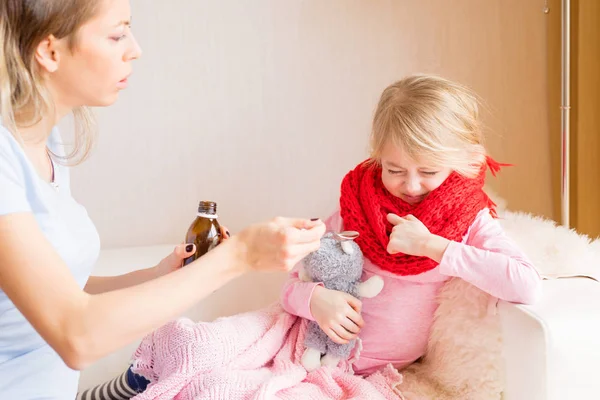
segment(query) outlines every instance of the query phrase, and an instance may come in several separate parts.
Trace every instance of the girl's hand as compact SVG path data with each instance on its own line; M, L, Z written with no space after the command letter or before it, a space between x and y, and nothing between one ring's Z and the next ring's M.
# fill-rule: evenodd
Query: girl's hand
M404 218L394 214L388 214L387 218L390 223L394 225L387 248L388 253L392 254L401 253L416 256L426 256L425 248L432 235L426 226L422 222L412 215L408 215Z
M345 344L356 338L364 324L364 322L360 314L362 305L361 301L349 294L344 292L328 289L322 286L316 286L310 300L310 308L313 316L321 329L336 343L341 344Z
M429 257L435 261L440 262L450 241L440 236L432 234L422 222L412 215L408 215L405 217L400 217L394 214L388 214L387 220L394 225L387 250L390 254L403 253L408 255Z

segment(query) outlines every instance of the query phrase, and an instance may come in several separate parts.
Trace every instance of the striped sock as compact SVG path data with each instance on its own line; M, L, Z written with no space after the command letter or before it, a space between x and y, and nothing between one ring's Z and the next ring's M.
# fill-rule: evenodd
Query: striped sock
M129 400L139 393L132 389L128 382L128 376L129 370L124 372L124 373L105 383L78 393L76 400Z

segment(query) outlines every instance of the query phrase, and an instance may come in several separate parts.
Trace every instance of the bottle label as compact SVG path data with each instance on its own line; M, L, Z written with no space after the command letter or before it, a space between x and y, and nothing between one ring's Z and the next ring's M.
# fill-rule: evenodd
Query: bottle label
M197 216L209 219L217 219L219 215L215 214L197 213Z

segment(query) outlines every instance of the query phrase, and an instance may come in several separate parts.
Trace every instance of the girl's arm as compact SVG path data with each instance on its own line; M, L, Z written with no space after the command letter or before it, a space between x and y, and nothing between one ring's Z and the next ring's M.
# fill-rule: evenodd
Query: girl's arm
M476 286L482 290L500 299L511 302L527 304L535 303L541 295L541 277L529 259L504 232L498 220L492 218L489 212L481 212L468 233L466 243L459 243L434 235L425 244L423 254L440 263L439 268L440 273L449 276L458 277Z

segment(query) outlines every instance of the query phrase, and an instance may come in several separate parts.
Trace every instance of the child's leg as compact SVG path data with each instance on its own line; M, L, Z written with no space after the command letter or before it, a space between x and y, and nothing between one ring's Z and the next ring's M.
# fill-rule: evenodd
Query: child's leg
M127 381L129 385L136 393L140 393L145 391L150 381L141 375L135 373L131 370L130 366L127 372Z
M133 373L130 367L127 371L108 382L99 385L82 392L78 393L77 400L129 400L139 393L143 392L149 383L150 382L140 375Z

